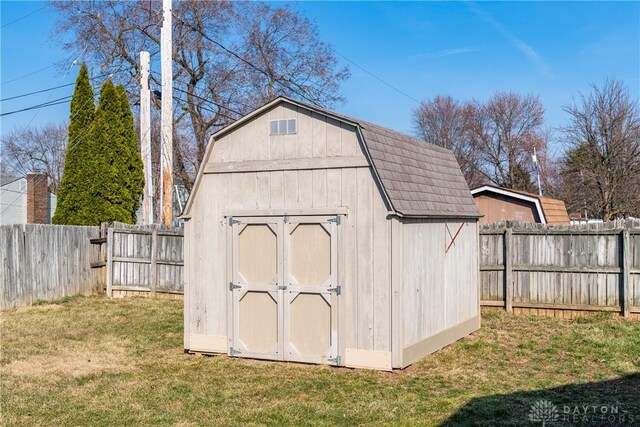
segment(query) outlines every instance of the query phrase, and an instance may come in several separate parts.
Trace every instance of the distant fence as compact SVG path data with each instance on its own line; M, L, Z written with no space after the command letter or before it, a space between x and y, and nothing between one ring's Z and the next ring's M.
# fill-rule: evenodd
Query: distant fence
M101 238L92 240L94 244L105 244L104 248L100 252L103 257L95 266L105 267L105 281L107 295L111 297L136 296L146 296L181 297L184 291L183 267L184 263L183 250L183 233L182 229L158 225L152 226L134 226L118 223L113 223L103 230Z
M98 257L98 249L89 244L89 239L100 237L100 227L65 226L28 224L24 225L0 225L0 310L30 305L39 300L53 300L76 294L87 294L99 292L101 285L100 271L91 268L91 261Z
M481 304L485 306L499 306L511 311L558 316L570 315L580 312L602 311L619 312L626 316L640 314L640 220L628 220L602 224L555 226L509 222L494 223L481 226L479 239Z

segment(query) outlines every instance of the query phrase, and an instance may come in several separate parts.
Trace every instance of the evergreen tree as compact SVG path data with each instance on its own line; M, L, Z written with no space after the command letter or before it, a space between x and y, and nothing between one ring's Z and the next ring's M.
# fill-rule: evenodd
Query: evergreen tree
M127 175L124 184L130 195L130 203L129 210L131 214L131 222L135 223L137 219L136 213L140 206L143 193L144 183L144 176L142 159L138 144L137 134L135 130L133 115L124 86L120 85L115 87L120 99L121 105L121 120L123 127L123 135L126 152L125 165L123 169L126 170Z
M83 64L77 78L70 108L70 121L68 131L68 140L63 175L57 195L57 206L52 222L56 224L88 225L87 219L83 217L81 210L89 201L89 187L93 175L85 160L90 149L91 143L89 136L95 113L94 94L90 81L87 66Z
M143 183L142 161L137 145L132 113L123 87L116 88L110 80L101 87L100 98L91 133L92 149L90 159L96 178L92 182L91 191L93 202L88 208L87 214L93 224L116 221L134 224L142 193Z

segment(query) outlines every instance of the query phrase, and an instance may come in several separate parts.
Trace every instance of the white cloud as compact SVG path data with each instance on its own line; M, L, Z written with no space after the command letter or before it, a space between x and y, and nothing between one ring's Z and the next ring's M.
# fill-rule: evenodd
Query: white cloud
M413 59L432 59L450 56L473 52L477 51L479 49L471 48L453 48L451 49L446 49L441 51L428 53L417 54L410 57Z
M536 66L540 73L548 77L553 77L550 67L532 47L516 36L507 28L503 24L499 22L488 12L474 2L468 2L467 4L474 13L496 29L510 42L519 50L520 50L531 63Z

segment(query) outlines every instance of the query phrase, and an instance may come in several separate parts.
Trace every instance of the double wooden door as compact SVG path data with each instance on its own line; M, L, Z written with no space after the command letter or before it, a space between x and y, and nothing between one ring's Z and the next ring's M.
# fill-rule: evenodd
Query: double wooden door
M340 288L337 282L337 242L339 217L302 216L298 217L255 217L231 218L229 222L231 227L232 279L230 286L232 306L232 346L230 352L233 356L315 363L338 364L337 351L337 306Z

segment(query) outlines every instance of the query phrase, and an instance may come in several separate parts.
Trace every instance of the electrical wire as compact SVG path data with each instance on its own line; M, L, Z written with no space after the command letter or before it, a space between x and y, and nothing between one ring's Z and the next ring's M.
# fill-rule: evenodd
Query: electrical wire
M236 58L258 72L270 78L274 78L270 74L249 61L208 36L199 29L193 25L188 23L174 13L173 11L172 15L186 26L194 31L232 56ZM285 87L295 94L303 98L307 101L319 107L323 107L320 103L308 97L306 94L298 92L291 87L284 84L282 79L275 79ZM293 84L290 79L284 80Z
M53 87L32 92L1 99L0 98L0 102L21 98L29 96L54 90L61 88L75 85L75 82L70 83ZM111 73L106 73L102 75L94 77L89 79L90 81L113 75L113 73L109 72ZM127 71L131 69L136 68L132 66L126 69L118 71L119 72Z
M27 14L8 23L4 24L2 24L1 28L4 28L8 26L18 22L29 17L46 8L46 5L45 5Z

